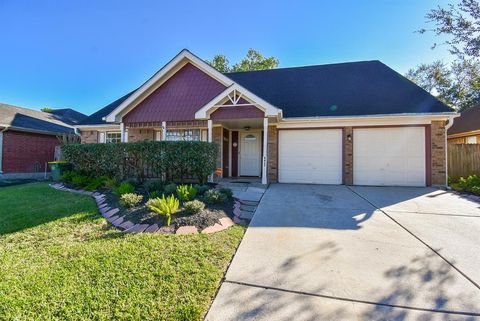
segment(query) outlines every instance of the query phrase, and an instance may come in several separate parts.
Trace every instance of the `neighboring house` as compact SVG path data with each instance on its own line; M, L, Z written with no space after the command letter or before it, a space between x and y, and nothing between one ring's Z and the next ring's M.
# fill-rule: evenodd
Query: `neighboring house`
M462 112L459 117L455 118L455 121L453 125L448 131L448 142L456 144L480 144L480 105L473 107L468 109Z
M369 61L222 74L188 51L183 50L141 86L93 114L76 126L80 131L84 143L109 142L129 142L145 140L200 140L217 142L220 148L217 164L225 177L253 176L261 178L263 182L334 184L422 186L446 184L446 123L458 115L434 97L379 61Z
M87 116L70 109L64 109L54 110L50 113L43 112L0 103L0 178L36 178L43 177L46 167L46 162L54 160L55 146L59 145L58 135L75 133L72 125L87 117Z

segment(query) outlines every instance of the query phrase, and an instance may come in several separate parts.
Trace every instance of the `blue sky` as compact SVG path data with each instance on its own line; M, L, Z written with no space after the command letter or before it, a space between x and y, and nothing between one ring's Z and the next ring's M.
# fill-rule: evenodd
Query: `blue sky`
M437 5L445 5L447 1L408 0L264 1L138 1L107 0L97 1L0 0L0 102L38 109L46 106L54 108L72 107L88 115L141 84L184 47L207 60L217 53L226 54L232 63L243 57L249 48L254 48L266 55L277 56L281 67L363 60L380 60L402 73L422 62L430 62L436 59L450 60L446 48L431 50L431 44L440 40L431 34L421 35L413 31L425 26L425 14Z

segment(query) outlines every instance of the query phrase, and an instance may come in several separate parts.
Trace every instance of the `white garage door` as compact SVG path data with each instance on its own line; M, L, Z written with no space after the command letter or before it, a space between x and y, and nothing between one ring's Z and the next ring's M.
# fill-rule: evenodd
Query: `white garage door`
M353 179L355 185L379 185L402 186L425 186L426 182L425 135L425 131L424 127L399 127L395 128L354 129L353 146Z
M337 129L329 130L279 130L279 182L284 183L305 183L328 184L342 184L342 130Z

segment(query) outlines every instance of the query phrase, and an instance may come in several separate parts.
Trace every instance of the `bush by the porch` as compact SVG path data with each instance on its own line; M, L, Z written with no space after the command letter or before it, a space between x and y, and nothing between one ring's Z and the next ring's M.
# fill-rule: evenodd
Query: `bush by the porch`
M204 142L166 141L158 142L147 141L141 142L110 144L79 144L63 145L62 154L65 160L73 164L76 170L83 171L91 175L100 176L114 176L120 179L135 178L142 182L146 177L162 177L169 181L173 180L182 182L188 178L194 178L201 183L205 182L208 175L212 173L215 168L218 149L216 144Z

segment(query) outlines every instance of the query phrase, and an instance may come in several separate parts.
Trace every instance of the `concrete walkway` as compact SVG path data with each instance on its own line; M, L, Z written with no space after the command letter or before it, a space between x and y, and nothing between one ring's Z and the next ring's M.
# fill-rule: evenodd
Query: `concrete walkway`
M448 192L426 188L384 188L277 184L271 186L265 194L226 275L226 278L205 320L476 320L480 317L480 205Z

